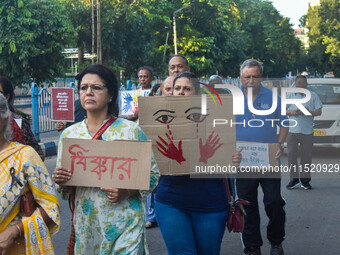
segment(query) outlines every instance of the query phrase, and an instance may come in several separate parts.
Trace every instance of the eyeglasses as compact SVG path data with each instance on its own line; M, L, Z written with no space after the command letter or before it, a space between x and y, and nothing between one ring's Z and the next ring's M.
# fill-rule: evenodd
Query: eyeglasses
M92 85L86 84L81 84L80 87L80 93L84 93L89 89L87 88L91 88L91 91L95 93L99 93L103 91L106 87L105 85L97 84L90 84Z
M168 68L171 70L175 70L177 66L177 69L182 69L186 66L184 66L180 64L179 65L175 66L177 65L172 65Z

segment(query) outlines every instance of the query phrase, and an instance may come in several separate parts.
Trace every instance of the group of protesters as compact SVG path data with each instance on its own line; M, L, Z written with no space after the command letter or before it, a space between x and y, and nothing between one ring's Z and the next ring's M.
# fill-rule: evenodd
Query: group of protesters
M56 193L56 188L63 198L69 200L72 216L72 228L73 236L70 240L67 254L148 254L145 228L159 226L169 254L220 254L221 245L229 213L229 206L224 178L192 178L188 175L174 176L160 174L154 155L152 153L149 190L120 189L111 187L101 188L77 186L73 187L62 185L72 178L71 171L61 164L62 145L65 138L97 139L107 141L118 140L148 140L138 123L138 109L131 115L124 118L118 117L118 80L109 68L99 64L88 66L75 77L78 82L79 100L77 109L80 113L77 122L72 125L65 123L56 123L57 130L62 131L58 147L57 166L53 174L54 185L43 163L43 155L32 134L23 130L30 125L23 120L20 128L16 127L18 117L13 108L13 87L5 77L0 77L0 164L1 168L0 179L0 255L9 254L53 254L53 247L49 236L59 230L60 211ZM261 185L264 195L265 210L269 220L267 228L267 237L271 245L270 255L284 254L282 244L285 234L285 203L281 195L281 178L279 173L271 178L236 178L237 196L250 202L245 208L246 214L242 240L245 254L254 255L261 254L262 238L260 232L260 218L257 194L258 186ZM175 55L170 58L168 67L169 75L159 87L151 92L152 96L191 96L200 94L200 81L190 70L190 66L185 56ZM255 109L262 110L273 103L272 91L261 84L263 66L258 60L248 59L240 67L241 88L245 101L251 96ZM282 154L282 145L288 133L288 127L279 126L279 135L276 127L265 121L265 126L256 129L246 126L236 126L236 141L277 143L275 158L279 159ZM151 67L143 66L137 72L141 89L152 89L153 72ZM30 191L35 201L32 215L25 215L21 209L22 197ZM237 122L247 122L255 117L245 103L244 114L235 116ZM269 116L256 116L257 119L284 119L280 106ZM234 155L227 155L236 167L241 163L241 151L235 151ZM222 82L219 76L215 75L210 78L211 85ZM278 105L282 104L278 96ZM248 88L253 88L250 95ZM20 136L20 129L24 134Z

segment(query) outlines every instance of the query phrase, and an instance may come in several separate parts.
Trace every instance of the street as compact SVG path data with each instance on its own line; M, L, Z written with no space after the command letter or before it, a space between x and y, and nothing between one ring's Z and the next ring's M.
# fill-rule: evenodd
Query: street
M312 174L312 179L311 183L313 190L306 190L301 189L287 190L284 186L288 183L289 175L285 173L282 176L282 194L287 203L286 208L287 215L286 230L286 239L283 244L286 255L300 255L304 254L315 255L339 254L340 244L338 241L340 224L338 219L340 207L339 203L340 191L339 173L328 174L324 173L316 174ZM56 255L62 255L66 254L68 241L70 233L71 217L67 201L61 200L59 196L61 208L61 227L59 233L53 237L53 242ZM313 163L330 165L335 164L340 164L340 148L315 147L314 152ZM221 253L223 255L238 255L242 254L242 246L239 233L229 233L226 231L223 239ZM167 254L166 248L158 227L146 231L150 251L150 255ZM264 243L262 250L263 254L268 254L270 247L266 238L266 225L268 220L263 209L262 198L262 193L259 191L259 202L261 213L261 223L262 235ZM48 169L51 174L55 167L56 157L48 157L45 162ZM287 165L287 158L285 154L282 158L282 163Z

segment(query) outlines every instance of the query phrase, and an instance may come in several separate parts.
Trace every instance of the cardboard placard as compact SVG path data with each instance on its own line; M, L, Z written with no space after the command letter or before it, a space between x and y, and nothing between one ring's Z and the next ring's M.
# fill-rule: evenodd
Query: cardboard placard
M181 175L197 173L196 169L199 167L209 166L218 164L227 166L232 164L232 155L236 150L236 131L235 126L230 126L231 122L235 123L235 119L232 113L232 99L231 95L221 95L222 106L218 101L217 105L209 96L207 99L207 111L208 115L201 115L201 108L202 103L201 96L183 97L139 97L139 123L148 138L152 140L153 149L160 172L164 175ZM214 119L220 119L227 120L227 124L214 126Z
M145 90L140 89L136 90L126 91L121 91L120 94L120 105L119 109L120 111L119 116L123 116L132 115L134 114L134 111L138 109L138 97L143 96L141 97L147 96L149 95L151 90Z
M71 169L72 175L72 179L63 185L74 186L100 187L145 190L148 190L150 183L151 156L152 145L151 141L139 141L119 140L109 141L81 139L66 138L63 140L62 155L62 160L61 165L66 168Z
M72 88L52 88L51 92L52 114L52 120L55 121L61 121L74 122L74 89Z

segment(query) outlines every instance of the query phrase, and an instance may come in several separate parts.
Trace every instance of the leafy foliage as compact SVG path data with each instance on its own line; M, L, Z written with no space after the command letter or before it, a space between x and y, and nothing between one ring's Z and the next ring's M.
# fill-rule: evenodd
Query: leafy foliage
M136 0L101 0L101 23L103 63L111 67L117 74L121 70L125 71L125 78L136 77L136 71L140 65L149 65L153 67L156 75L163 77L167 75L167 66L169 57L174 54L173 31L173 16L176 15L176 24L178 52L188 58L192 71L201 76L208 76L215 73L234 76L238 76L240 64L247 58L255 58L263 62L266 76L279 77L296 68L304 69L307 62L310 69L321 72L338 70L340 50L339 37L339 0L321 0L321 6L311 9L301 20L301 24L305 24L309 27L310 47L307 58L299 40L295 38L290 20L279 14L270 1L264 0ZM91 52L92 44L91 0L1 0L0 5L0 72L12 79L14 83L20 84L30 78L37 82L49 80L64 74L62 50L67 47L78 47L80 69L91 62L83 59L83 52Z
M64 11L63 12L65 16L69 19L73 27L74 31L74 36L70 38L69 44L70 48L74 47L76 45L78 49L79 54L78 55L78 64L80 67L84 67L84 60L83 55L85 50L90 53L92 50L92 26L91 19L92 21L91 4L91 0L82 1L76 0L59 0L64 7Z
M333 71L336 76L340 76L340 2L337 0L320 0L320 6L314 6L313 8L309 8L306 18L306 25L309 30L308 34L309 38L310 48L308 53L311 65L311 70L315 72L322 73L329 71Z
M58 2L51 0L1 0L0 5L0 72L11 79L15 84L20 85L31 77L36 82L40 82L52 79L57 76L62 76L64 72L61 64L64 60L61 52L64 46L69 41L68 37L73 28L69 25L67 17L62 14L62 9Z
M294 35L294 31L292 28L288 18L282 17L274 7L271 2L263 1L256 1L240 0L238 6L241 10L241 28L245 44L244 52L247 58L254 58L260 60L264 65L264 74L273 77L282 77L288 70L292 70L296 62L299 58L300 54L301 43Z

